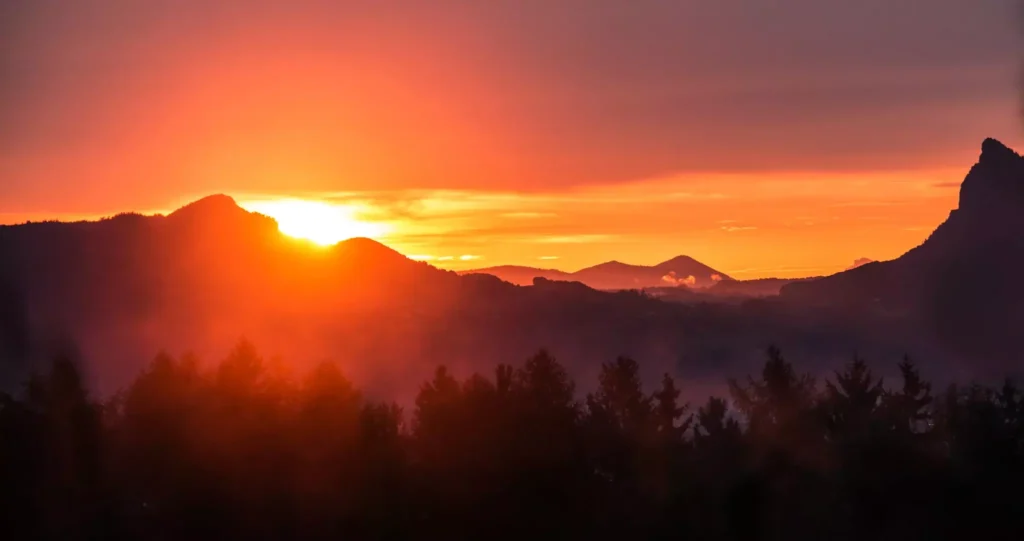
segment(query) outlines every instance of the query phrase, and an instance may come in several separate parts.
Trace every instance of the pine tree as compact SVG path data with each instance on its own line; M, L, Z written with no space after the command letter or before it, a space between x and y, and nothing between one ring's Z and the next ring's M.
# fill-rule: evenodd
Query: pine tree
M661 380L661 389L654 393L653 398L655 405L656 429L661 439L667 442L680 442L693 423L693 414L682 420L684 414L689 410L689 404L679 404L678 402L681 391L676 387L674 379L666 372Z
M823 407L830 438L836 441L853 441L865 439L869 433L884 392L883 382L881 378L875 379L863 359L856 356L843 372L835 372L835 383L826 381Z

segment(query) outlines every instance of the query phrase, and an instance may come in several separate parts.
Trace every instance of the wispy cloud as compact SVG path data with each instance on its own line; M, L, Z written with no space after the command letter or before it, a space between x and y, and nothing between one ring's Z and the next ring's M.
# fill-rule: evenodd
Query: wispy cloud
M850 207L886 207L899 206L908 204L908 201L898 200L876 200L874 201L845 201L831 204L830 206L835 208Z
M618 236L607 234L579 234L577 235L568 235L541 237L534 239L534 242L546 244L582 244L604 242L615 240Z
M556 217L558 215L553 212L532 212L524 211L522 212L508 212L500 214L500 217L516 219L532 219L552 217Z
M921 240L916 232L935 227L955 204L955 190L930 189L930 184L952 178L946 174L871 173L857 175L762 172L746 174L685 173L614 185L581 186L543 191L485 191L465 189L403 189L293 194L293 197L327 200L352 209L357 220L385 224L390 232L379 240L406 254L442 267L471 266L475 260L460 257L474 254L494 264L529 265L532 260L557 268L580 268L613 258L639 262L659 261L667 252L690 253L720 269L758 267L744 277L780 272L771 266L789 262L812 265L819 262L832 273L848 266L852 250L884 258L896 256ZM804 258L808 245L825 247L821 252ZM241 202L250 194L232 194ZM716 198L717 193L728 193L728 198Z

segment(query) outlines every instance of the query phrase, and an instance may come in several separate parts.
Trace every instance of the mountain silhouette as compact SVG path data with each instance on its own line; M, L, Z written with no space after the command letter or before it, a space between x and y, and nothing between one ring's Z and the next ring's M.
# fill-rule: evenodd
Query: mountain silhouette
M519 266L499 266L465 271L461 274L490 274L510 283L520 285L532 285L534 278L543 278L549 280L576 281L598 290L617 290L640 289L682 285L690 287L710 287L722 280L732 280L728 276L688 256L678 256L653 266L634 265L615 261L611 261L571 272L549 269L542 269Z
M70 348L84 360L87 375L101 394L114 392L128 381L162 348L173 354L194 353L201 359L213 359L245 336L272 355L285 351L299 368L326 358L342 361L347 374L381 396L411 396L436 365L443 363L456 372L489 371L493 364L518 362L542 347L550 348L580 378L594 376L607 355L628 354L645 359L645 376L654 383L664 372L685 373L695 384L703 378L720 385L722 370L758 364L765 344L779 340L795 352L833 361L858 343L866 353L873 350L858 337L816 339L821 323L831 317L794 318L769 306L701 305L663 301L631 291L604 292L574 280L535 278L521 287L487 274L460 275L414 261L373 240L356 238L326 248L282 235L273 219L241 209L228 196L211 196L162 217L127 213L94 222L49 222L0 227L0 388L13 389L52 355ZM714 271L682 257L652 268L613 263L586 270L607 286L639 275L664 287L667 272L709 277ZM902 353L907 343L886 337L887 343L899 343L901 350L885 350L890 356ZM898 334L890 324L882 333Z
M126 213L94 222L45 222L0 227L0 389L13 389L56 352L72 350L99 394L114 392L132 379L161 348L213 360L246 336L272 357L285 352L298 368L326 359L340 360L348 376L379 396L412 396L439 363L460 374L490 371L497 363L517 363L543 347L551 350L579 380L593 381L602 363L619 354L644 359L643 378L653 384L667 371L687 379L692 389L721 384L721 375L757 369L765 346L774 343L823 370L847 359L852 351L886 364L906 353L928 361L921 368L936 377L949 369L999 367L1021 350L1015 333L1023 321L1020 271L1023 267L1021 183L1024 160L996 141L985 141L981 159L963 183L960 205L923 245L894 261L870 263L831 277L786 285L780 298L717 301L711 290L747 287L684 255L650 267L613 261L571 273L514 268L519 286L502 280L501 272L457 274L412 260L373 240L356 238L326 248L280 234L274 219L242 209L227 195L204 198L163 217ZM683 295L638 293L643 288L692 293ZM672 286L691 283L709 294Z
M855 306L872 305L887 311L915 318L949 348L1007 362L1019 361L1024 352L1018 335L1024 323L1024 168L1024 158L995 139L985 139L979 161L971 168L961 185L958 208L921 244L894 260L870 263L821 279L788 285L782 288L782 297L796 302Z
M353 314L408 313L440 309L451 300L458 276L409 259L371 239L351 239L325 249L280 234L274 219L239 208L229 196L218 195L201 199L163 217L126 213L94 222L61 223L49 222L0 227L0 290L6 307L0 315L0 360L10 378L13 360L35 358L71 343L85 355L116 358L104 366L123 365L117 376L132 374L140 361L160 348L181 342L202 352L225 346L242 336L280 337L280 343L321 334L327 320L353 318ZM408 305L414 291L417 305ZM114 340L123 351L113 351Z

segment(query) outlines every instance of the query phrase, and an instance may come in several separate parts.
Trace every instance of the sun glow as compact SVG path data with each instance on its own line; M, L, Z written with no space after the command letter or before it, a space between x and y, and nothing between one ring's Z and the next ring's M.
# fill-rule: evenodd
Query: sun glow
M322 246L328 246L344 240L356 237L378 238L387 232L386 224L362 221L356 217L357 209L351 206L331 204L326 202L295 199L277 200L257 201L241 204L244 208L272 217L277 221L279 229L283 234L296 238L305 239Z

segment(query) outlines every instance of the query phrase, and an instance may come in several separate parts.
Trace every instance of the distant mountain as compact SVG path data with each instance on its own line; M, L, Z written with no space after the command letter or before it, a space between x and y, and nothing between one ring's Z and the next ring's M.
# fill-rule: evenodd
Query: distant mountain
M1024 325L1024 158L995 139L985 139L979 161L972 167L961 185L958 208L919 246L892 261L873 262L821 279L787 285L781 291L785 299L799 302L843 306L871 306L915 318L945 346L954 350L1010 363L1024 361L1024 342L1020 339Z
M544 278L550 280L577 281L595 289L606 290L620 290L653 288L670 286L709 287L722 280L731 280L728 276L687 256L679 256L653 266L634 265L613 261L600 264L573 272L517 266L502 266L464 271L460 274L490 274L510 283L520 285L531 285L534 278Z
M465 271L460 273L464 275L473 274L486 274L498 277L503 280L512 284L521 285L532 285L535 278L542 278L550 280L565 281L573 281L571 273L566 272L554 269L542 269L525 266L507 265Z
M862 257L854 260L852 264L844 270L851 270L860 266L870 263L875 262L875 260L866 257Z

